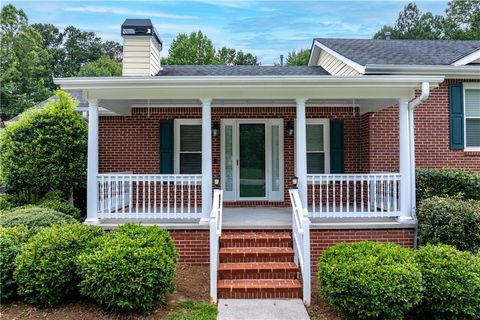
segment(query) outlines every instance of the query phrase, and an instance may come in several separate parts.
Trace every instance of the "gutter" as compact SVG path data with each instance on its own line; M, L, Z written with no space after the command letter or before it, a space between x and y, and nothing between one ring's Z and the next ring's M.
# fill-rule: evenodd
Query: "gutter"
M410 163L411 173L410 171L411 179L411 189L414 192L411 192L412 218L416 220L416 187L415 156L415 151L414 120L414 111L416 107L428 99L430 92L430 84L427 82L423 82L421 86L421 92L420 96L409 102L408 105L409 116L408 120L409 124L409 128L410 142L410 151ZM414 230L414 248L417 248L418 242L418 220Z
M480 78L480 66L471 65L463 66L441 65L393 65L371 64L367 64L365 70L365 74L372 75L379 75L383 74L396 75L441 75L445 76L449 75L451 76Z

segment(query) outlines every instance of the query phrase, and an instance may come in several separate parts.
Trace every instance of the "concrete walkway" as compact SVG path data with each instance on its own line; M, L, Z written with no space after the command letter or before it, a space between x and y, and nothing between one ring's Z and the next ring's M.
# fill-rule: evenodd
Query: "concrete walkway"
M218 304L218 320L309 320L308 314L302 300L298 299L219 299Z

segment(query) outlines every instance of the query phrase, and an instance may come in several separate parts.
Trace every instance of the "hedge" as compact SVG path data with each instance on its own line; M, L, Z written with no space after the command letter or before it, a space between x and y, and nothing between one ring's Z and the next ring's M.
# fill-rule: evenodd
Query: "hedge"
M49 227L54 224L75 222L76 220L72 217L57 211L51 209L34 206L25 206L23 207L15 208L9 211L0 213L0 226L11 227L23 225L33 230Z
M416 199L418 204L423 200L433 196L456 196L460 194L464 199L480 200L480 174L474 172L470 172L451 169L417 169L416 174Z
M153 309L158 302L163 300L166 293L174 289L173 282L176 270L177 254L174 244L168 232L157 227L144 227L137 225L127 224L110 232L105 238L101 245L97 247L94 251L82 254L78 260L78 273L82 279L80 285L82 294L91 298L103 308L109 311L135 311L146 313Z
M76 222L71 224L55 225L41 231L31 238L22 248L15 261L15 268L14 278L18 286L18 293L24 298L25 302L30 303L42 308L55 306L71 293L76 290L79 280L75 272L77 256L84 250L90 248L103 233L102 228L86 226Z
M471 253L457 250L451 246L443 245L427 245L417 251L416 258L420 267L424 281L423 296L420 304L417 310L422 319L480 319L480 256L476 256Z
M403 319L407 312L421 299L422 279L421 274L414 259L414 255L412 251L391 243L383 244L372 242L358 242L360 243L339 244L329 248L323 252L319 259L318 266L318 274L321 293L328 301L333 308L347 319Z
M15 268L14 263L16 257L20 251L22 246L28 238L29 232L25 226L18 226L9 228L1 227L0 228L0 297L2 301L9 299L15 295L16 291L16 286L13 277Z
M480 249L480 201L470 200L463 200L456 198L431 197L422 201L417 211L417 215L419 223L418 239L420 245L442 243L451 245L460 250L466 250L477 253Z
M39 205L40 207L47 208L60 212L72 217L76 220L78 221L82 221L82 217L81 210L71 205L65 201L61 200L47 199L48 200L43 200Z

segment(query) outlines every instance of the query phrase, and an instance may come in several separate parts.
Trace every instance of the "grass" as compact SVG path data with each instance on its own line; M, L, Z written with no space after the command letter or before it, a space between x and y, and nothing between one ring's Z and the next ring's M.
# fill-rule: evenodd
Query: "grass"
M180 307L169 314L166 318L166 320L216 320L217 316L217 306L207 303L199 303L191 300L183 302Z

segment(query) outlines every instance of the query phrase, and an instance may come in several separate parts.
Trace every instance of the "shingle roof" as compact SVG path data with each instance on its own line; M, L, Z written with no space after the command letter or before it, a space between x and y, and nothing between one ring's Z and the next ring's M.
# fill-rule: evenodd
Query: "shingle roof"
M306 75L328 75L330 74L321 67L315 66L263 66L241 65L232 66L218 65L163 65L161 71L156 75L161 76L283 76Z
M480 49L480 41L439 40L385 40L363 39L334 39L316 38L315 40L323 44L338 53L361 65L372 64L411 65L449 65L458 60Z

